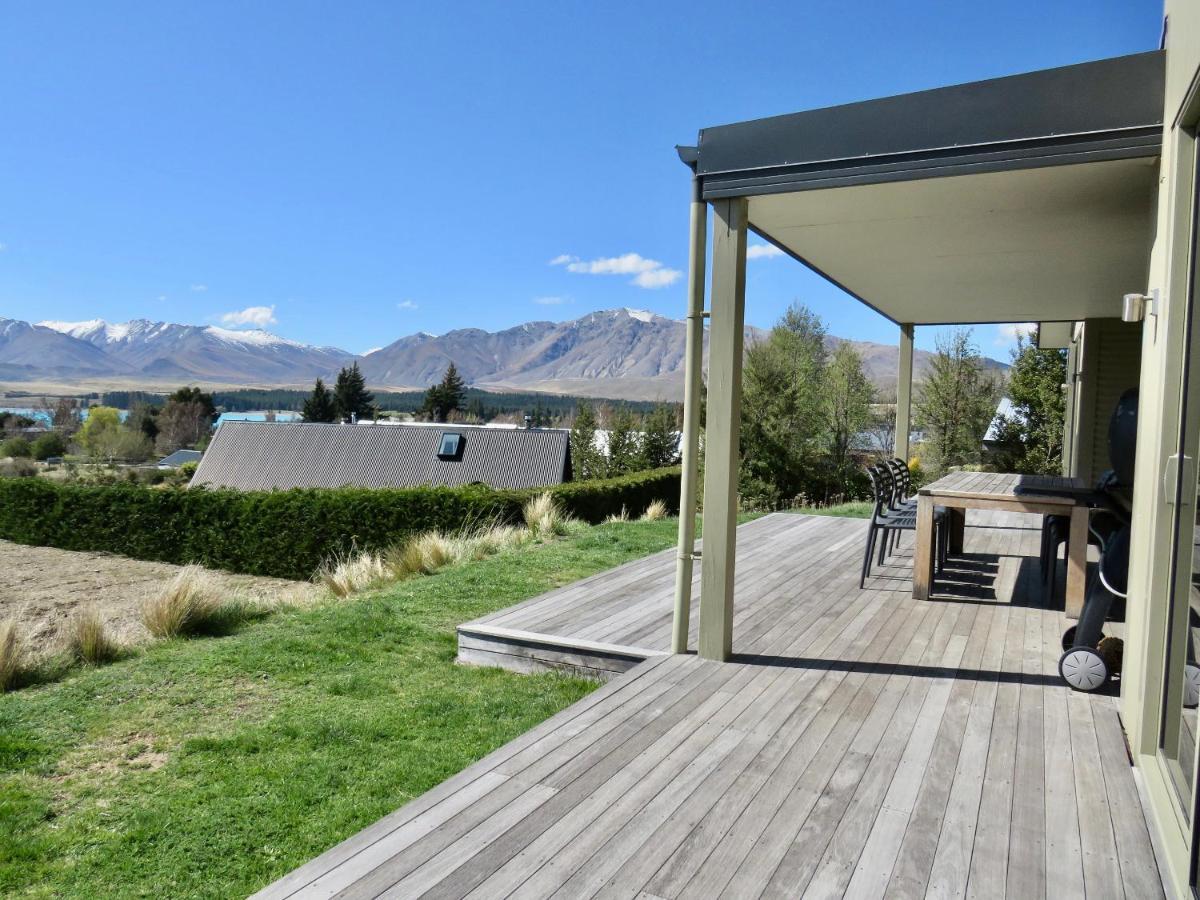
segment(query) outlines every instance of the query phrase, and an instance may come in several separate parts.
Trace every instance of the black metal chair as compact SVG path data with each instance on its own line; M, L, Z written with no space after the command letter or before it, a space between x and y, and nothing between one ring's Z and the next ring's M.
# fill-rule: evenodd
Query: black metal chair
M864 588L866 579L870 573L872 557L878 553L878 564L882 565L886 559L888 543L899 532L917 530L917 516L915 504L905 503L897 507L893 506L897 488L891 469L886 464L867 468L867 473L871 481L874 501L868 532L860 580L860 588ZM935 550L937 554L938 572L943 570L947 546L948 534L943 521L938 521L935 516ZM882 532L883 540L878 540Z

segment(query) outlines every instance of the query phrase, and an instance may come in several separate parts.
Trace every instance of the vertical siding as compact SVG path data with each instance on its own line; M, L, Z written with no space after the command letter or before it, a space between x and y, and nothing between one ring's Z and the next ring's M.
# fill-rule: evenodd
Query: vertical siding
M1086 324L1085 350L1082 354L1083 370L1078 386L1078 446L1075 452L1078 463L1077 474L1090 483L1111 466L1108 453L1107 432L1109 420L1118 399L1125 390L1138 385L1141 360L1141 325L1125 323L1114 318L1089 320Z

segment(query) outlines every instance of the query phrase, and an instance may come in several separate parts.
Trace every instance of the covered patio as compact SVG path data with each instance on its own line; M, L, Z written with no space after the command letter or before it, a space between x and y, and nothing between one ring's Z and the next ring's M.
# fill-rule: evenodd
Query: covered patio
M702 320L710 318L703 498L706 536L696 648L706 658L724 660L742 648L735 633L735 546L747 235L755 233L895 323L900 339L894 455L908 460L913 398L913 340L915 327L1018 322L1040 323L1041 346L1069 348L1067 451L1063 473L1091 482L1108 466L1105 434L1109 414L1121 389L1137 385L1141 323L1122 323L1122 295L1143 290L1146 285L1162 136L1163 54L1154 52L701 130L697 146L678 149L693 172L688 406L698 408ZM690 571L696 558L688 525L694 495L684 488L673 650L683 651L690 632ZM698 475L697 416L684 417L684 482L694 487ZM708 312L704 305L706 216L710 204L714 215Z
M1163 887L1111 693L1086 695L1068 691L1055 674L1064 615L1038 607L1037 577L1026 559L1039 540L1034 518L1016 513L971 511L964 546L930 602L911 598L909 543L859 590L857 569L866 527L863 521L775 513L739 528L737 583L739 652L727 663L667 652L672 554L669 550L460 627L460 658L526 670L534 666L590 670L619 651L635 662L585 699L267 888L259 897L919 897L1162 897ZM491 658L478 658L479 636L491 633ZM591 656L601 643L611 655Z

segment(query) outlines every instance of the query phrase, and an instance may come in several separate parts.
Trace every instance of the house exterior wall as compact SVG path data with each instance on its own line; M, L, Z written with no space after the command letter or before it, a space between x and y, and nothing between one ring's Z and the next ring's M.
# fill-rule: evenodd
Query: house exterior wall
M1139 421L1125 655L1121 689L1122 718L1135 762L1141 771L1150 811L1167 864L1166 876L1179 896L1189 896L1190 830L1174 794L1157 747L1163 707L1162 697L1170 587L1173 509L1164 498L1162 480L1167 458L1177 451L1182 358L1187 336L1186 322L1195 143L1187 125L1200 119L1194 86L1200 70L1200 5L1191 0L1167 0L1165 114L1155 228L1146 290L1159 292L1158 309L1142 328ZM1114 285L1117 294L1128 290Z
M1141 325L1125 323L1115 317L1078 323L1075 338L1068 352L1068 385L1064 455L1064 471L1079 478L1092 485L1110 466L1107 435L1108 421L1119 397L1127 389L1138 385L1141 358Z

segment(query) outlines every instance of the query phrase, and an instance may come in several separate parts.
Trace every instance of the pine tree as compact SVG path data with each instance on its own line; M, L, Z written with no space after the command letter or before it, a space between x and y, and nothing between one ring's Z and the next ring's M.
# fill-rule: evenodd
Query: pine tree
M309 422L332 423L337 419L337 411L333 395L325 385L322 379L318 378L315 383L312 393L303 403L302 414L303 421Z
M622 475L639 469L643 466L640 451L640 436L635 429L636 423L632 414L626 406L619 406L608 417L608 475L613 476Z
M336 417L346 420L352 418L365 419L370 417L374 402L374 395L366 390L365 381L356 362L349 368L344 368L339 372L334 389L334 400Z
M956 329L948 335L938 339L936 352L918 392L915 405L918 420L929 433L929 469L935 473L944 472L947 468L976 462L980 458L983 438L994 415L999 395L998 384L983 368L980 352L972 342L970 329Z
M834 471L839 473L855 465L851 457L852 441L870 424L871 406L874 399L874 388L864 372L860 355L849 343L843 342L838 344L830 358L824 374L824 401L830 458Z
M455 365L451 360L440 384L432 386L427 390L421 412L428 419L438 422L446 422L451 413L462 410L466 401L466 383L459 374Z
M589 403L579 403L570 435L570 447L573 479L580 480L603 478L606 474L606 467L604 455L596 446L596 437L597 421L594 407Z
M996 438L998 446L996 464L1001 470L1035 474L1057 474L1061 473L1065 415L1065 398L1062 386L1066 379L1066 354L1064 350L1038 348L1018 333L1016 347L1012 354L1013 364L1010 370L1007 393L1012 402L1013 414L998 416Z
M643 431L640 450L642 468L651 469L674 465L679 461L679 439L678 426L675 409L664 403L659 403L643 420Z

